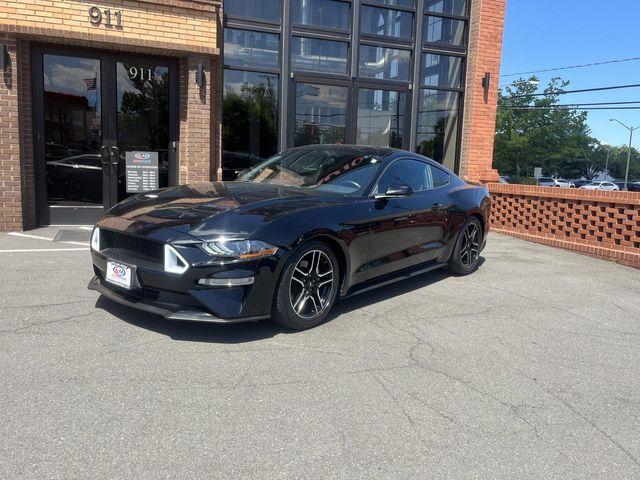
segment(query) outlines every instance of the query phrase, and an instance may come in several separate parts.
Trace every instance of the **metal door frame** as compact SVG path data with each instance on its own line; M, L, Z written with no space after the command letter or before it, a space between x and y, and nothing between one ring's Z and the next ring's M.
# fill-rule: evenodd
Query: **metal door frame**
M44 116L44 91L43 60L44 54L94 59L100 60L101 117L102 129L102 155L105 149L111 154L113 147L117 147L117 105L116 101L117 87L116 83L117 79L116 64L120 61L125 62L138 61L141 65L154 64L169 67L169 142L167 146L169 153L169 165L168 180L169 186L177 185L179 176L179 98L178 65L176 58L148 55L142 55L106 50L71 47L47 44L33 44L31 61L32 73L31 96L32 100L34 173L36 216L36 226L50 225L50 214L47 200L46 161L44 157L45 133ZM103 206L105 210L117 203L117 176L112 180L113 166L109 165L110 172L106 175L103 167Z

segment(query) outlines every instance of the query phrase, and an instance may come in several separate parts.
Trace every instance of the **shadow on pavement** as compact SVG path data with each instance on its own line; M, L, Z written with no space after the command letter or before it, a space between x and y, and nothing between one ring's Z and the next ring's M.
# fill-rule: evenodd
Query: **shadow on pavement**
M132 325L165 335L175 340L198 342L225 343L233 344L238 343L250 342L273 337L279 334L288 334L296 332L275 324L268 320L233 324L215 324L211 323L167 320L162 317L123 306L101 296L97 301L95 306ZM429 286L451 276L445 269L437 270L338 301L324 323L339 319L343 315L367 306L388 300L402 294L406 294ZM481 266L484 262L484 258L480 257Z

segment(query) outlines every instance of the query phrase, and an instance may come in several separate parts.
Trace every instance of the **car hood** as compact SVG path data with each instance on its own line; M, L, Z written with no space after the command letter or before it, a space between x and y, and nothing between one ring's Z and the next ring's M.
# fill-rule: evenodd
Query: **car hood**
M98 222L98 226L143 236L151 236L165 241L194 239L207 240L224 236L228 238L243 238L281 217L302 210L308 210L332 204L351 201L348 197L333 195L296 187L240 182L215 182L176 187L133 196L115 206Z

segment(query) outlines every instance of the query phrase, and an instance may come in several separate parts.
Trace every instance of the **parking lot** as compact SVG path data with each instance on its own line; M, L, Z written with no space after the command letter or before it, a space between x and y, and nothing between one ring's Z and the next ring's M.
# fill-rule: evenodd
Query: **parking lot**
M216 325L170 322L111 303L85 288L92 274L87 245L90 231L48 228L20 236L0 234L1 287L0 310L0 478L116 478L120 479L197 478L456 478L639 478L640 466L640 272L631 268L495 234L490 236L480 271L463 279L436 272L340 302L329 321L310 331L292 333L266 322L232 325Z

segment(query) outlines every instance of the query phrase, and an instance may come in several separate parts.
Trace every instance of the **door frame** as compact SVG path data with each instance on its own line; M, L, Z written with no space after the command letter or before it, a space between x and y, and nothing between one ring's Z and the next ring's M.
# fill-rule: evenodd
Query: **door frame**
M351 79L339 78L319 74L315 75L310 72L296 74L290 78L291 83L289 91L290 93L288 101L289 116L287 130L288 144L285 148L291 148L295 146L296 108L296 83L306 83L342 87L347 88L347 99L345 107L345 143L349 143L351 136L350 127L350 112L353 94L353 85Z
M177 185L179 177L179 83L178 62L176 58L110 50L67 46L54 44L34 43L31 52L31 66L32 76L31 87L33 143L34 177L36 216L36 226L50 225L50 215L47 199L46 161L44 157L44 147L45 143L43 58L45 54L96 59L100 61L101 114L102 132L102 144L110 150L112 146L117 146L117 115L115 106L116 84L109 81L117 82L116 62L139 61L142 65L153 62L168 67L170 80L169 93L169 162L168 182L169 186ZM105 211L116 203L112 200L103 169L103 204ZM109 181L112 185L109 189L117 188L117 183Z
M401 82L383 81L372 79L354 79L321 74L306 73L297 73L290 78L290 93L288 101L287 149L295 146L296 105L297 98L295 93L297 83L304 83L342 87L347 87L347 99L345 117L345 144L354 144L356 139L357 131L358 101L359 88L393 91L405 93L404 120L402 149L409 150L410 145L411 119L409 114L412 102L412 91L409 85Z

